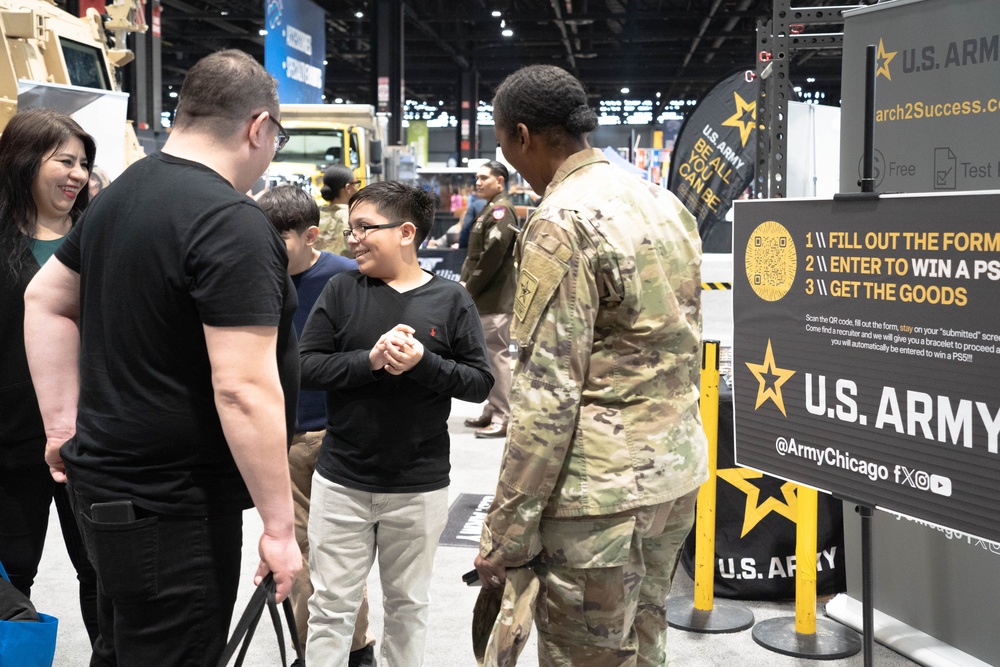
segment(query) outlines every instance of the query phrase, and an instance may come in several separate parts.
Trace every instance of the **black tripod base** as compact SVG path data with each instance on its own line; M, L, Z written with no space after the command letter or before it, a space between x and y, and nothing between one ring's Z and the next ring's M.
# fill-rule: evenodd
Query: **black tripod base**
M754 622L753 613L745 606L725 600L714 600L713 609L709 611L698 610L694 606L693 600L676 597L667 599L667 619L669 626L683 630L701 633L729 633L738 632L751 627Z
M795 617L780 617L762 621L755 625L752 631L752 637L757 644L772 651L789 656L820 660L832 660L846 658L859 652L861 648L861 638L856 632L845 626L830 620L817 618L815 634L803 634L796 632Z

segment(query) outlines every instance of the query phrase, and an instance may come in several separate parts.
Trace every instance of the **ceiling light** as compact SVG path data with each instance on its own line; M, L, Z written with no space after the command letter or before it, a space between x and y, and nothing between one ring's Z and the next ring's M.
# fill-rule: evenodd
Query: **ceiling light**
M503 29L501 33L503 37L508 37L506 38L512 37L514 33L512 29L506 28L508 29Z
M659 99L661 96L661 92L657 92L656 94L656 98Z
M228 16L229 14L229 12L224 10L222 11L220 11L220 15L223 16Z
M324 66L328 65L328 60L324 59L323 64Z
M364 13L362 11L358 11L353 15L357 18L360 19L364 17Z
M339 97L338 97L333 101L338 104L344 103L343 102L343 98Z
M813 83L816 81L815 77L809 77L806 79L807 83Z
M501 11L497 10L495 10L492 12L492 16L496 18L498 18L502 16L502 15Z
M627 87L623 87L620 92L623 94L628 94L630 91L631 90Z
M266 36L268 33L269 32L265 29L259 29L258 34L261 36Z
M172 91L168 93L168 96L171 98L176 98L178 97L178 93L176 91Z

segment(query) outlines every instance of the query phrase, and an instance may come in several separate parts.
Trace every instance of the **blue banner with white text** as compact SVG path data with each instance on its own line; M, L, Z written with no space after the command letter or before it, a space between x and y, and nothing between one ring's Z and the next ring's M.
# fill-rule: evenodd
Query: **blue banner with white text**
M265 67L277 80L279 98L282 103L323 104L325 46L325 21L323 9L309 0L265 0Z

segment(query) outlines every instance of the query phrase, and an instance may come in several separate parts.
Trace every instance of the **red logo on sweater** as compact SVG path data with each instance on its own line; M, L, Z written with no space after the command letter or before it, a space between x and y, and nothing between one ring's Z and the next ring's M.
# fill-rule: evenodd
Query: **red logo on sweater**
M436 336L436 328L434 327L432 327L430 331L431 338Z

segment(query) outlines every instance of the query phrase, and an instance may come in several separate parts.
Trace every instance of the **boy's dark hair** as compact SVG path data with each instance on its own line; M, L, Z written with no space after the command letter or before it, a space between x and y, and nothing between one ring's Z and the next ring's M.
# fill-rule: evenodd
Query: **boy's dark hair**
M294 185L282 185L266 191L258 197L258 203L268 217L272 224L279 233L290 231L300 234L311 226L318 225L320 217L318 206L312 197Z
M416 227L415 241L418 248L430 233L434 218L436 203L435 197L422 189L397 181L385 181L368 185L353 195L349 202L349 208L352 212L359 203L368 203L373 205L378 213L392 222L399 221L411 221Z
M331 202L337 197L345 186L355 180L354 171L347 167L342 165L335 165L330 167L325 171L323 179L324 184L321 190L321 195L326 201Z
M587 95L581 83L570 73L558 67L550 65L531 65L518 70L506 78L497 89L493 99L495 125L506 133L513 133L518 123L524 123L531 133L546 134L557 140L560 134L573 138L579 138L593 131L598 125L596 113L589 107Z
M495 160L486 161L483 166L489 168L491 175L495 177L502 177L504 180L504 190L507 190L509 182L509 171L503 163Z

